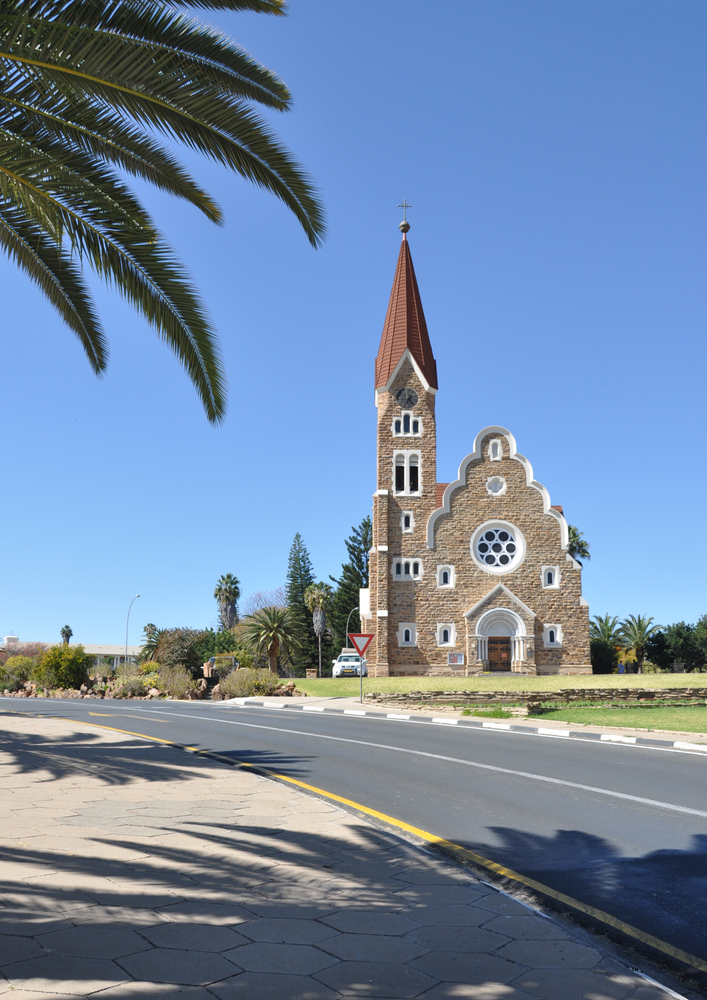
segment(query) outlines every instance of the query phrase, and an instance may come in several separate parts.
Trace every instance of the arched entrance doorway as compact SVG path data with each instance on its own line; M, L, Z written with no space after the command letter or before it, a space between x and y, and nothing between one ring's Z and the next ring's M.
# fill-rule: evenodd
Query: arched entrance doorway
M525 642L527 635L523 621L515 612L505 608L494 608L482 615L477 624L476 631L477 652L478 660L483 662L486 669L491 670L510 671L514 665L520 665L525 660Z

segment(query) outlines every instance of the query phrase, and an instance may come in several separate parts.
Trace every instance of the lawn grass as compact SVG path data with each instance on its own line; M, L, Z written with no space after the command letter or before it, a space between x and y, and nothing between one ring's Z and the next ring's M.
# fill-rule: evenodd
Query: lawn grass
M532 717L541 720L552 720L601 726L653 729L707 734L707 706L665 707L572 707L554 709Z
M568 688L610 687L631 688L707 687L707 673L678 674L666 673L647 674L558 676L486 675L479 677L411 677L363 678L363 693L404 693L414 691L487 691L492 690L515 691L555 691ZM359 678L338 678L306 679L296 678L296 687L311 696L330 697L354 697L359 695Z

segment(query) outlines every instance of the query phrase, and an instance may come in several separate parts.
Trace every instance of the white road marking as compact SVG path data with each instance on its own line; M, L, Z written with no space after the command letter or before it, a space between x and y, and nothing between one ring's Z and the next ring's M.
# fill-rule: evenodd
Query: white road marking
M451 725L457 725L459 721L455 718L451 719L452 718L433 717L431 721L436 724Z
M483 722L481 725L482 728L500 730L507 730L507 731L511 729L511 724L506 723Z
M603 734L599 737L602 741L622 743L631 744L635 744L637 738L614 734Z
M343 715L363 716L367 715L366 711L362 710L353 710L349 709L347 710L343 710Z
M700 810L652 799L570 781L513 769L448 756L424 751L367 741L270 726L227 719L197 716L169 711L162 712L146 709L133 710L145 714L170 715L185 719L194 718L209 722L282 733L292 735L364 746L449 762L479 769L576 789L679 813L697 816L707 819L707 811Z
M392 713L388 713L386 716L387 719L409 721L412 717L409 715Z

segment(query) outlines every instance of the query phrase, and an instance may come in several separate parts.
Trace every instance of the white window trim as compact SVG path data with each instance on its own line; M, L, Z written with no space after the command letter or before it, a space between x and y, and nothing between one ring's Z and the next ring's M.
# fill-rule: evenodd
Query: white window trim
M422 493L422 460L421 451L417 450L396 450L393 454L393 493L397 496L420 496ZM396 491L396 477L397 459L403 457L403 464L405 471L404 481L406 486L403 491ZM410 473L411 459L417 457L418 479L418 490L412 492L409 487L410 481Z
M437 623L436 630L436 638L437 646L446 648L456 646L456 632L454 622L444 622L442 623ZM450 638L448 642L442 642L442 633L444 629L448 629L449 631Z
M563 635L561 625L550 623L543 626L543 640L545 648L561 648L562 646ZM549 632L554 629L555 635L555 641L551 642L549 638Z
M401 622L398 627L398 631L397 635L399 647L415 647L417 644L417 636L415 623L409 622ZM404 641L403 637L406 629L410 629L411 638L410 641Z
M418 581L422 579L423 573L423 563L420 557L395 557L391 563L391 575L393 580L402 581ZM412 571L415 563L417 563L419 568L418 574L414 575ZM405 573L405 566L407 563L410 567L410 572ZM397 574L397 567L399 564L401 568L401 572Z
M499 576L516 571L524 562L527 550L525 539L519 528L509 522L498 520L490 520L479 526L472 535L470 543L470 551L475 565L490 575ZM490 529L506 529L514 535L518 556L509 566L491 566L481 561L476 553L476 546L481 534Z
M490 461L501 461L503 458L503 438L497 437L489 440L488 455ZM498 445L498 455L493 455L495 443Z
M394 437L407 437L420 438L422 435L423 429L421 416L414 414L412 410L404 410L394 416L391 425L391 432ZM407 415L410 419L410 423L411 429L414 420L418 422L418 432L411 431L407 432L402 430L403 424L403 420ZM398 433L395 428L396 423L399 419L401 423L401 429Z
M495 497L501 496L505 494L507 489L507 483L504 477L494 475L487 478L486 485L487 492L490 496ZM496 491L492 491L490 484L493 482L500 482L501 484L500 488Z
M403 510L401 513L401 529L404 534L412 534L414 530L415 524L414 512L407 510ZM406 528L405 525L405 518L407 515L410 519L410 527Z
M442 564L437 567L436 580L437 578L437 587L441 589L454 589L456 583L456 579L454 566L447 564ZM442 583L442 574L445 570L449 572L449 583Z
M541 577L541 583L542 589L558 590L560 587L560 583L561 579L560 574L559 567L555 565L542 566ZM546 576L547 572L553 572L553 583L549 585L546 581Z

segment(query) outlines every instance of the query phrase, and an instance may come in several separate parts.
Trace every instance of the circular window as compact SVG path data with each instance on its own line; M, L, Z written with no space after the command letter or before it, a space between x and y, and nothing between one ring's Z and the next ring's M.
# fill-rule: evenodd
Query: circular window
M493 496L498 496L504 494L506 491L506 480L502 477L494 476L487 479L486 486L488 493Z
M487 572L497 574L509 572L517 567L525 556L525 543L522 535L518 529L508 523L495 521L484 524L475 532L471 542L471 553L476 563Z

